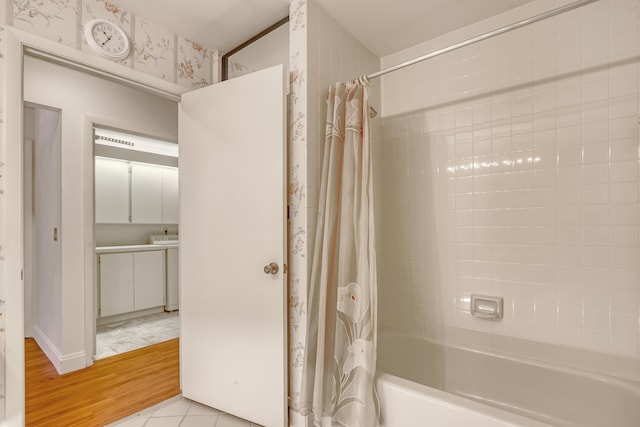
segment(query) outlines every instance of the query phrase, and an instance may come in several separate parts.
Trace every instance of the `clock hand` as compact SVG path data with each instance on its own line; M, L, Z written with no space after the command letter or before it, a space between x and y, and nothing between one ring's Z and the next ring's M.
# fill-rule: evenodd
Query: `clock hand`
M108 42L111 40L112 36L113 35L108 35L104 30L102 31L105 36L107 36L107 38L101 45L103 46Z

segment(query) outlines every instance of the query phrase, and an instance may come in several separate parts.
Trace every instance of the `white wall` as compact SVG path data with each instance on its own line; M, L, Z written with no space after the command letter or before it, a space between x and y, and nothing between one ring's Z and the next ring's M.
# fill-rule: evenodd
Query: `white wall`
M63 344L63 320L64 316L62 304L61 223L61 115L60 111L54 111L35 107L34 116L33 195L33 226L34 235L33 262L31 271L33 282L33 326L34 338L52 361L57 370L61 371L61 360ZM58 239L54 241L54 228L58 228Z
M131 245L148 244L150 235L158 235L165 234L165 228L168 234L178 234L178 225L159 225L137 224L96 224L95 231L96 247L107 246Z
M381 326L507 351L638 380L640 293L639 275L638 154L639 25L637 0L602 0L588 6L439 57L383 77L384 122L383 127L383 215L381 311ZM560 5L565 2L540 0L383 59L385 67ZM505 318L498 322L480 321L469 314L469 295L474 293L502 296L505 301Z
M95 123L156 137L163 140L177 140L177 103L93 76L30 57L25 57L25 79L24 100L38 104L59 108L62 112L62 217L61 236L62 258L62 285L60 298L62 303L62 338L59 350L63 371L85 367L85 284L93 278L92 266L94 242L93 229L93 145L91 126Z

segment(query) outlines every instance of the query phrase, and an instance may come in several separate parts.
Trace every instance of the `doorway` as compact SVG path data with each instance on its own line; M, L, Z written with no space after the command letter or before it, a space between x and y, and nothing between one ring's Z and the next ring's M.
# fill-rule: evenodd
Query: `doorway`
M42 309L47 316L46 328L34 323L33 331L38 342L60 374L84 368L92 364L95 353L95 340L97 312L99 297L96 286L97 275L94 195L94 155L93 128L95 124L111 128L127 129L173 143L177 140L177 103L142 90L62 65L31 56L24 55L24 100L28 105L51 106L43 110L50 115L53 108L57 114L59 147L56 160L37 163L35 170L44 165L57 165L59 172L60 191L48 195L59 202L57 224L46 224L45 237L54 241L59 251L57 272L60 280L45 288L48 293L38 294L40 289L35 286L33 296L28 298L34 301L34 311L39 298L43 298ZM52 212L46 212L44 218L49 222L53 221ZM162 227L154 227L154 232L159 233L163 231ZM36 243L34 253L40 250Z
M61 111L43 106L26 103L24 110L24 207L25 311L25 337L33 337L50 359L56 359L52 353L56 347L60 345L62 338L57 319L61 317L61 229Z
M146 137L126 131L94 126L95 214L95 233L97 268L97 322L95 360L101 359L176 338L179 334L178 251L178 146L174 143Z

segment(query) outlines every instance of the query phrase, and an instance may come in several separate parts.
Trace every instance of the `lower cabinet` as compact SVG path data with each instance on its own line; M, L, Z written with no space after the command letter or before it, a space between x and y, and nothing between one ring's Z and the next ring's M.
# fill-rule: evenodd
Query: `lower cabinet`
M161 250L151 251L128 252L99 254L99 285L100 303L99 316L103 317L131 312L164 305L165 285L165 251Z
M165 285L165 250L161 251L133 252L134 264L134 309L135 311L164 305Z

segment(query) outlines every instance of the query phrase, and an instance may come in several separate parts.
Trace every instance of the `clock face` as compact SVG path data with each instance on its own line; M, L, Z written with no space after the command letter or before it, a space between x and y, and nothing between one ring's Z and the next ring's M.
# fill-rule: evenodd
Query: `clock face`
M125 33L117 25L105 20L95 20L88 22L85 28L85 36L90 47L104 57L114 60L124 59L129 54L129 41Z

